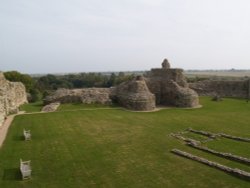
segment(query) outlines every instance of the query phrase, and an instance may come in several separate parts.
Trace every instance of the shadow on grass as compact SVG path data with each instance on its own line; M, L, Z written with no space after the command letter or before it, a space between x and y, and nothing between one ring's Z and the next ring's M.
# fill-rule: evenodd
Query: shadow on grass
M16 135L18 136L13 136L13 140L16 141L24 141L24 136L22 135Z
M5 180L10 180L8 181L13 180L18 181L22 180L22 176L20 171L19 168L13 168L11 169L4 169L4 174L2 179Z

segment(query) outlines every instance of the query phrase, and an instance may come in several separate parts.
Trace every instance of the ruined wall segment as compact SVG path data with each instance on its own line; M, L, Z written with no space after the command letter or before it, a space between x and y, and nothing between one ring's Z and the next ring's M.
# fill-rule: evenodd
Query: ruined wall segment
M82 89L59 89L51 95L47 96L44 101L44 104L48 104L57 102L64 103L80 103L89 104L93 103L104 104L109 104L112 102L110 97L112 90L111 88L86 88Z
M138 76L138 77L131 81L126 82L121 84L115 88L115 100L122 106L129 109L139 111L150 111L155 109L155 96L149 90L143 77L142 76Z
M4 75L1 71L0 74L0 126L1 126L3 122L5 117L9 114L18 112L18 107L23 104L26 103L27 103L27 97L25 87L22 83L18 82L11 82L5 79Z
M53 103L57 102L64 103L72 103L76 102L87 103L95 103L108 104L112 102L116 102L122 106L128 109L138 111L151 111L155 109L156 105L170 106L183 107L195 107L199 105L199 101L198 94L194 90L190 89L183 74L183 69L174 69L170 68L170 64L166 58L162 63L162 68L153 69L145 75L145 79L143 76L138 76L132 80L123 83L113 88L98 88L76 89L71 90L67 89L59 89L53 94L47 97L44 101L45 104Z
M218 95L221 97L229 97L244 98L248 98L249 96L249 82L248 80L242 81L235 81L215 80L206 80L204 81L200 81L195 83L191 83L189 84L192 89L196 91L199 95L204 96L211 96Z
M165 59L162 64L162 68L152 69L151 70L151 71L147 73L146 78L146 82L149 89L155 96L156 98L156 104L159 105L167 105L181 107L195 107L199 105L199 100L198 95L194 90L190 89L188 84L183 73L183 69L172 69L171 70L170 65L166 65L166 59Z

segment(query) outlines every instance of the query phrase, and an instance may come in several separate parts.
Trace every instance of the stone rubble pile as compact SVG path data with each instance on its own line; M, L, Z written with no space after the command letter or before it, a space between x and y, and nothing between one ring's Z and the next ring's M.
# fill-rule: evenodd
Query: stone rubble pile
M53 112L57 110L60 105L60 103L58 102L54 103L51 103L47 105L44 106L41 111L44 112Z

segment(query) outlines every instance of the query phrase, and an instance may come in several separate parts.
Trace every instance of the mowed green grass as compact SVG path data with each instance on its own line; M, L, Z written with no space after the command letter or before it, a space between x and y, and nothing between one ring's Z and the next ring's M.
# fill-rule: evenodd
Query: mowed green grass
M21 111L24 111L28 113L33 112L37 112L41 111L41 110L43 106L43 102L41 101L32 103L28 104L23 104L20 108Z
M174 148L192 153L234 168L240 168L250 172L250 166L245 165L218 157L186 146L178 140L170 136L170 133L182 131L190 127L194 129L216 132L223 132L237 136L250 137L250 104L243 100L231 99L226 99L222 102L213 102L208 98L201 98L202 109L168 109L150 113L132 112L119 109L108 109L69 111L61 111L50 113L23 115L17 116L10 128L6 139L0 151L0 187L8 188L25 187L37 188L70 187L138 187L211 187L215 188L220 187L232 188L239 187L250 187L250 182L230 175L218 170L173 154L169 151ZM250 143L243 143L226 139L206 143L210 147L217 150L230 151L243 156L250 157ZM19 158L32 161L32 179L28 181L21 181L19 169ZM23 128L32 130L32 141L27 142L23 141L22 134ZM74 109L74 105L68 105L66 109Z

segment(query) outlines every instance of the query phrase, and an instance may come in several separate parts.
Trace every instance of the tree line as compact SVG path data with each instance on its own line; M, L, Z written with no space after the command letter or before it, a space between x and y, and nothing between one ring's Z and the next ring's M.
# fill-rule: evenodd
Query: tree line
M65 88L69 89L78 88L101 87L108 88L119 84L125 81L131 80L135 76L132 74L126 74L122 72L116 73L118 74L113 73L109 75L107 75L100 73L83 73L77 74L57 75L49 74L44 76L38 77L31 77L30 75L21 73L16 71L10 71L4 73L7 80L15 82L21 82L24 84L29 97L28 98L29 102L35 102L40 100L45 97L52 92L60 88Z

